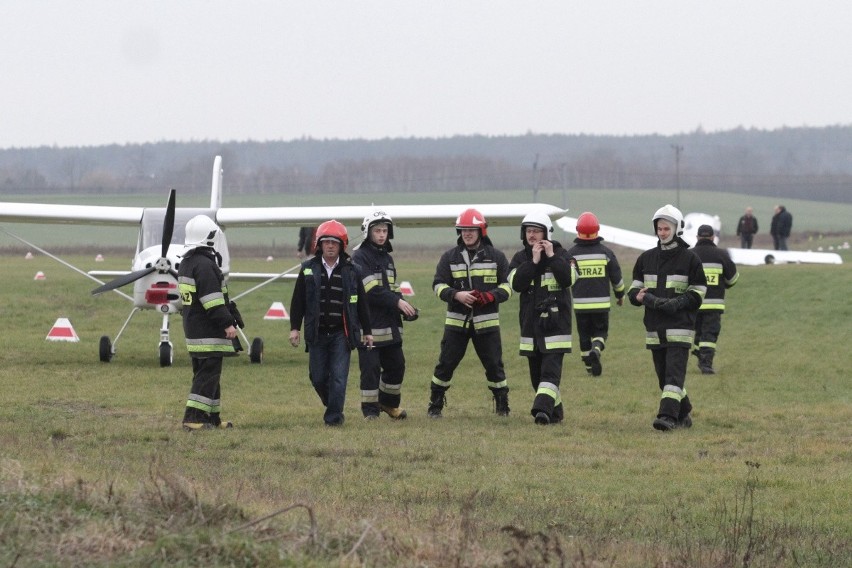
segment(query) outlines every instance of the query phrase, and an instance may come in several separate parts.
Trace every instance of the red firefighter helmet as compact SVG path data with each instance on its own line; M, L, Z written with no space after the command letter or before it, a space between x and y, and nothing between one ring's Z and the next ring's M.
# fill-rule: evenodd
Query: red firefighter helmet
M315 246L317 247L322 240L331 239L336 240L341 243L343 250L348 246L348 234L344 225L336 220L329 220L319 225L316 232L316 237Z
M455 224L457 230L457 234L461 234L461 229L480 229L481 237L487 237L487 227L488 225L484 216L477 210L473 208L470 208L463 211L458 217Z
M600 228L599 222L596 216L590 212L583 212L578 218L576 228L579 239L586 240L593 240L597 238Z

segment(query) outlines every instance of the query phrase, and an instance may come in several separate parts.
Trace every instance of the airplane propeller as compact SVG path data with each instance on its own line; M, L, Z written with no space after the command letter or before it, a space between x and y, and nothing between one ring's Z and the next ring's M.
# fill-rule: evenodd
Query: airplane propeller
M114 279L93 290L91 294L96 295L122 287L154 272L158 272L162 274L168 273L177 278L178 274L172 267L170 262L167 257L168 249L173 235L175 216L175 203L176 193L175 189L171 189L167 205L164 221L161 253L161 257L153 264L149 267L129 273Z

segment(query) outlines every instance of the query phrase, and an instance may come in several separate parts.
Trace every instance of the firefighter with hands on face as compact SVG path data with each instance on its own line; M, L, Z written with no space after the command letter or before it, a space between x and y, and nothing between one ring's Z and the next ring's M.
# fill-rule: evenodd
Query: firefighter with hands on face
M189 431L218 428L230 428L234 424L220 419L221 401L220 380L224 356L237 356L236 325L242 321L236 309L236 305L229 301L227 285L221 269L221 255L214 249L220 229L210 218L199 214L188 221L185 228L185 251L178 270L178 285L182 303L182 316L187 348L192 360L193 377L183 419L183 429Z
M602 243L603 238L599 236L600 225L596 216L590 212L584 212L578 218L576 228L578 237L574 240L575 244L567 253L577 261L579 278L572 288L573 296L573 306L576 317L582 359L588 374L599 377L602 373L601 357L608 337L609 321L609 314L611 307L611 287L615 296L617 305L622 306L625 289L621 268L613 251Z
M457 245L444 253L437 264L432 286L436 296L447 304L447 309L443 337L441 342L439 360L433 372L428 417L440 418L446 402L445 392L450 388L453 373L463 358L469 342L473 343L474 348L485 370L487 384L493 396L496 413L500 416L509 416L508 386L503 365L498 306L510 298L512 291L507 281L508 263L504 254L495 248L487 234L487 221L478 210L471 208L461 212L456 221Z
M402 348L403 317L410 321L417 317L417 310L401 296L394 260L389 253L393 250L391 242L394 230L392 218L383 211L376 211L364 218L361 226L363 241L353 252L352 258L359 272L369 305L374 349L358 348L360 373L361 407L365 419L379 418L380 410L396 420L406 419L407 413L400 406L402 385L406 364Z
M316 234L317 242L315 255L302 263L295 285L291 302L291 329L289 339L293 348L300 345L300 329L304 320L306 350L309 355L309 379L325 408L324 423L328 426L341 426L344 422L344 406L351 354L351 350L362 344L368 349L372 349L373 341L369 311L363 286L357 269L345 249L348 244L348 236L345 226L333 219L320 224Z
M707 293L697 315L693 353L698 359L698 366L702 374L715 374L713 363L718 339L721 329L721 317L725 309L725 291L737 283L739 276L737 267L726 249L720 248L714 243L715 231L710 225L701 225L697 232L698 240L692 250L702 262L707 284Z
M527 357L531 382L535 395L531 411L536 424L544 425L561 422L565 415L560 393L563 357L572 350L572 320L570 288L577 278L576 264L559 242L549 240L553 232L553 224L545 213L530 213L522 220L520 233L524 248L514 255L509 266L509 282L513 290L520 294L519 320L520 326L520 355Z
M706 280L701 261L682 238L684 224L682 212L668 203L656 211L652 219L654 230L659 240L657 246L644 252L638 257L633 270L633 280L627 294L632 305L645 307L643 322L646 330L646 348L651 350L655 370L662 393L657 416L653 423L655 429L663 431L692 427L691 406L685 387L686 367L694 337L696 316L706 293Z

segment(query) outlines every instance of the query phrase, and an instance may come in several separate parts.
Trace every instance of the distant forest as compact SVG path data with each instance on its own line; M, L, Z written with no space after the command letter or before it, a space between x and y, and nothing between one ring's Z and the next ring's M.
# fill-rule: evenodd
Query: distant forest
M0 150L0 194L104 193L109 194L152 193L171 186L185 193L208 193L213 156L223 155L228 194L310 194L343 193L504 191L583 188L598 189L656 189L675 188L852 203L852 125L818 128L786 128L770 131L745 129L708 133L698 130L684 135L606 136L576 135L470 136L368 140L318 140L308 138L290 141L172 142L84 147L13 148Z

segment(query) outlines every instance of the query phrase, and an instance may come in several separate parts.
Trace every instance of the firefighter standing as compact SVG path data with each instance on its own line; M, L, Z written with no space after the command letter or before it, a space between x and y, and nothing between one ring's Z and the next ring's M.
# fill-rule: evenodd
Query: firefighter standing
M717 247L714 241L714 229L709 225L701 225L697 232L698 239L693 250L702 262L707 284L707 292L697 314L693 355L698 356L698 367L703 374L714 374L713 361L721 328L721 317L725 309L725 289L735 286L739 277L738 271L727 250Z
M643 320L646 330L646 348L651 350L655 369L662 394L656 419L652 422L655 429L665 431L681 427L687 428L692 425L691 413L692 407L685 388L686 367L694 337L696 315L706 293L706 280L700 259L688 248L688 244L681 238L684 225L682 213L672 205L666 205L656 211L652 220L655 232L659 240L657 246L642 253L637 260L633 270L634 277L627 295L633 305L646 307Z
M578 237L574 240L576 244L567 253L576 260L579 274L579 279L572 288L575 312L582 359L588 373L594 376L600 376L602 372L601 358L608 336L611 301L610 287L612 288L618 306L622 306L625 287L620 266L613 251L600 242L604 239L598 235L600 227L597 217L592 212L584 212L578 218L576 229Z
M497 415L509 416L508 387L503 364L498 305L511 297L511 289L507 281L508 263L505 254L494 248L487 234L487 222L477 209L466 209L456 219L457 246L446 251L439 260L433 282L433 289L437 297L448 304L439 358L431 382L431 393L427 416L440 419L446 400L445 393L450 387L453 374L465 353L468 343L472 341L475 350L485 370L487 384L493 395Z
M398 420L407 418L406 411L400 407L402 385L406 364L402 348L403 317L410 320L418 315L415 308L402 297L391 252L394 226L391 217L382 211L376 211L364 218L361 226L363 241L353 252L352 259L358 268L369 306L374 349L359 348L361 407L365 419L374 419L379 417L381 411Z
M234 425L230 422L220 420L220 380L224 356L237 356L233 341L237 333L235 325L240 318L232 314L226 282L220 268L221 258L214 248L220 228L205 215L198 215L187 222L185 230L185 245L187 249L180 264L178 274L179 291L181 296L183 324L187 347L192 361L193 377L191 389L186 404L182 427L188 431L217 428L228 428Z
M317 229L316 254L302 263L295 285L291 302L291 321L290 342L293 347L300 345L300 329L304 320L306 350L309 354L309 379L325 408L324 423L328 426L341 426L344 422L344 407L351 351L362 343L369 349L373 349L369 313L363 287L356 268L345 250L348 243L346 227L334 219L323 223Z
M572 345L571 287L577 278L576 266L566 250L558 242L550 240L553 232L552 222L545 213L532 213L525 216L521 224L521 239L525 247L514 255L510 264L508 280L513 290L520 294L519 322L520 326L520 355L527 357L532 386L535 394L531 412L536 424L543 425L562 422L564 416L564 409L560 394L560 386L564 353L571 353Z

